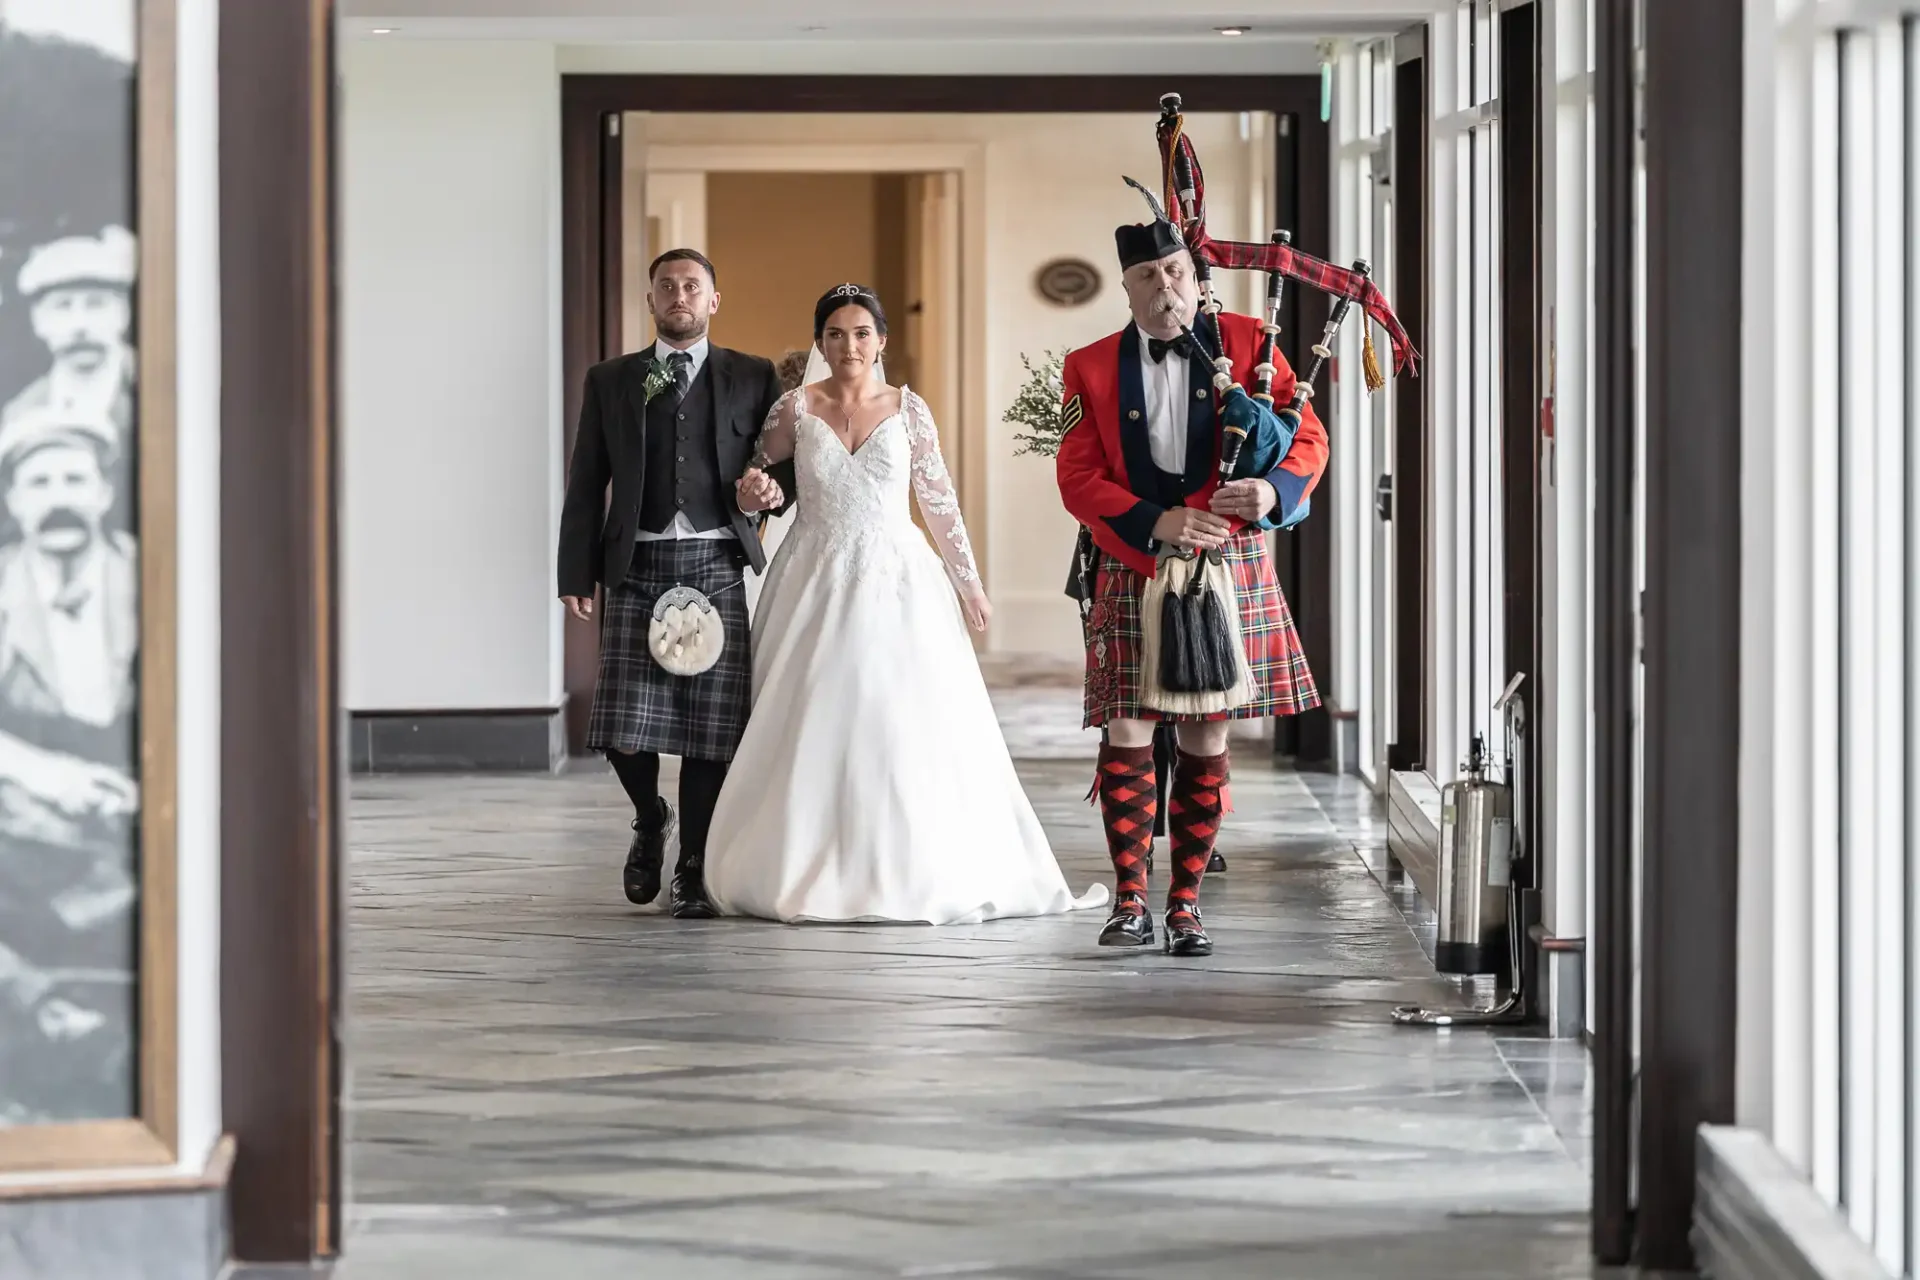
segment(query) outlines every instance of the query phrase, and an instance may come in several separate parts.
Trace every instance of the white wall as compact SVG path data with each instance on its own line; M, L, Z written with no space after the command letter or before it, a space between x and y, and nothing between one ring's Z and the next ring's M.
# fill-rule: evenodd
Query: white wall
M552 46L533 43L391 42L351 41L342 49L342 426L344 461L342 540L344 696L350 710L504 709L555 706L561 699L562 644L553 565L561 487L558 80Z
M221 798L220 390L221 376L218 131L218 0L177 0L177 433L178 463L177 730L178 1030L179 1166L183 1172L200 1172L221 1132L220 914Z
M996 613L987 647L995 651L1046 654L1077 660L1083 652L1077 612L1063 592L1076 527L1059 500L1051 459L1014 456L1013 430L1002 418L1025 378L1019 357L1084 345L1120 328L1128 318L1114 260L1113 227L1146 218L1145 203L1120 180L1125 173L1152 184L1158 164L1152 111L1135 115L863 115L840 118L824 133L816 115L653 115L646 118L646 145L653 147L790 146L927 147L929 154L951 154L956 143L978 148L982 163L963 177L963 311L963 330L977 334L980 367L963 369L961 457L950 459ZM1207 169L1210 229L1221 238L1267 238L1263 197L1274 139L1264 118L1196 113L1186 124ZM1105 276L1102 293L1086 307L1066 311L1044 301L1033 287L1034 274L1046 261L1069 254L1094 262ZM1222 300L1232 310L1247 311L1259 282L1252 272L1222 272L1218 278ZM675 186L691 226L699 194Z

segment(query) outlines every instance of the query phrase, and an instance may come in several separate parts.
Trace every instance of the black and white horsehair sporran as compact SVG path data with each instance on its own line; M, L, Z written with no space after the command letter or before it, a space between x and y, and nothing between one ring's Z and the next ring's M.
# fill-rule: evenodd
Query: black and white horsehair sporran
M1256 694L1241 632L1232 574L1221 551L1163 547L1141 603L1143 705L1168 713L1211 714L1230 710L1250 700ZM1211 354L1199 335L1182 325L1182 331L1198 357L1209 359L1216 369L1214 380L1218 392L1232 385L1230 374L1220 368L1228 362ZM1238 459L1239 449L1223 450L1221 480L1227 480ZM1204 315L1198 327L1208 328Z

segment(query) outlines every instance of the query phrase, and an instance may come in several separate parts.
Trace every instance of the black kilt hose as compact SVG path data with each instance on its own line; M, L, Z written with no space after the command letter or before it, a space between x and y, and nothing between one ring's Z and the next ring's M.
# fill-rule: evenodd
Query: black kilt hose
M741 553L734 539L651 539L637 542L625 580L606 590L601 623L599 672L588 728L588 747L594 751L648 752L715 761L731 761L743 734L751 703L750 636ZM656 599L674 586L688 586L708 596L721 616L726 640L716 666L697 676L673 676L658 665L648 649L648 629Z

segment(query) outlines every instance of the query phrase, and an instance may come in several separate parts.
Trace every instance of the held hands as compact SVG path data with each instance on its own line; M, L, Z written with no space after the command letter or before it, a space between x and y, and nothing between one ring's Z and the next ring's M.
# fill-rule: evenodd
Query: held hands
M762 469L755 467L747 470L736 483L736 502L743 513L752 514L769 510L779 506L784 499L784 494L779 484Z
M1214 491L1209 504L1212 511L1221 515L1235 517L1249 523L1254 523L1264 518L1277 503L1278 494L1266 479L1251 478L1231 481L1221 485Z
M1188 550L1211 550L1223 546L1230 532L1230 524L1218 514L1184 506L1166 509L1154 524L1153 535L1158 541Z

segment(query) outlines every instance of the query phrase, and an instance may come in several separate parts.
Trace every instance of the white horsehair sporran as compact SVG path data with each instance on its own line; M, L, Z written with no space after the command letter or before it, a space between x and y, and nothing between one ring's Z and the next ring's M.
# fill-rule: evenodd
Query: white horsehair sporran
M1221 551L1193 552L1163 548L1154 575L1145 588L1139 608L1142 639L1140 700L1143 706L1169 714L1208 715L1230 711L1251 701L1257 690L1247 657L1232 571Z
M662 593L654 603L648 629L648 648L656 663L669 674L688 677L697 676L713 668L724 651L728 638L722 617L711 599L702 592L686 586L675 586Z

